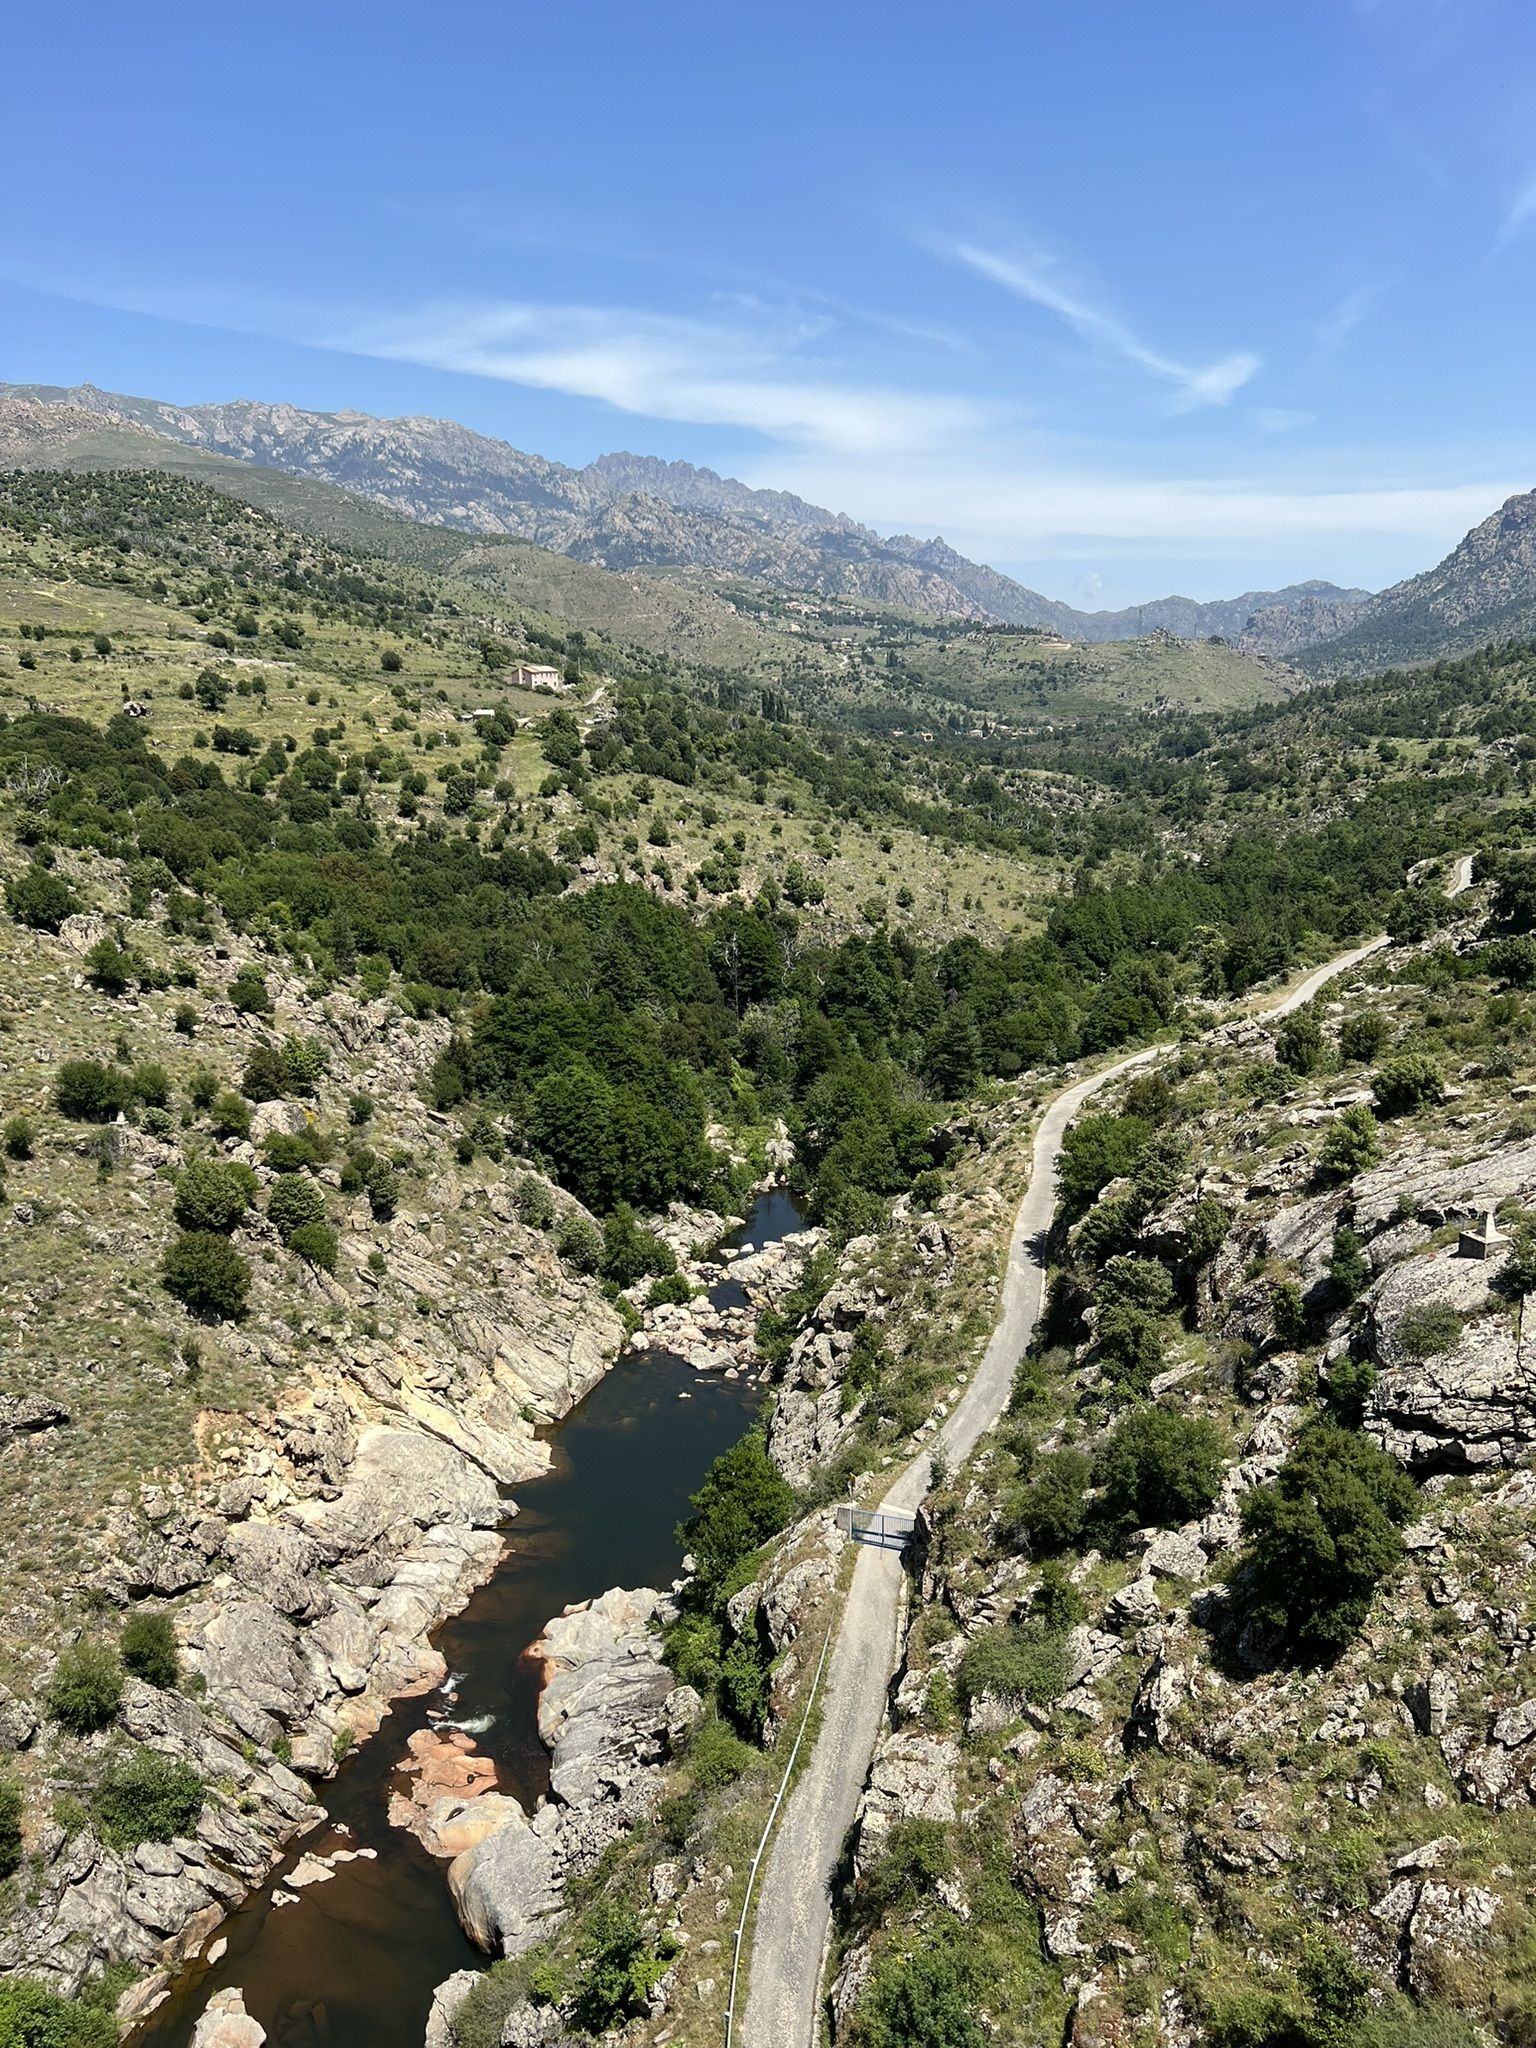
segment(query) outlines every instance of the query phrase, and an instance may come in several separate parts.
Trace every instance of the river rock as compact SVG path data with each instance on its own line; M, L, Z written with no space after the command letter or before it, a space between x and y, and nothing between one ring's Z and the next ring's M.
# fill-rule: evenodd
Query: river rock
M551 1622L529 1653L542 1663L546 1680L537 1711L540 1736L552 1753L552 1799L530 1818L510 1799L499 1825L453 1860L447 1878L461 1921L472 1940L490 1951L515 1956L543 1937L563 1914L566 1880L594 1869L611 1843L654 1810L669 1744L669 1704L679 1689L662 1661L656 1630L673 1612L669 1599L652 1589L617 1589L571 1608Z
M537 1706L540 1737L552 1751L551 1784L557 1798L576 1807L623 1787L641 1764L660 1762L668 1750L667 1702L677 1683L661 1659L661 1643L651 1624L671 1615L671 1603L653 1589L613 1590L592 1601L570 1607L548 1627L529 1653L544 1664L545 1684Z
M454 1973L434 1990L424 2037L424 2048L454 2048L453 2018L478 1981L481 1973L471 1969L463 1969Z
M267 2038L265 2029L246 2013L241 1989L232 1987L214 1994L196 2025L191 2039L191 2048L260 2048Z
M564 1872L560 1850L561 1813L556 1805L545 1806L531 1822L514 1800L494 1832L456 1858L448 1868L448 1883L458 1915L469 1937L484 1950L506 1956L518 1955L543 1937L562 1916Z

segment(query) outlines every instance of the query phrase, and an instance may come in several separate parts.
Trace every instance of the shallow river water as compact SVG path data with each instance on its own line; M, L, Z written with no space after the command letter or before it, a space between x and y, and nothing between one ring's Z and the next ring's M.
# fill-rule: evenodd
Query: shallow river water
M501 1786L531 1807L548 1783L547 1757L536 1730L537 1672L523 1653L562 1608L616 1586L669 1585L681 1560L673 1531L712 1461L743 1434L762 1400L757 1387L696 1372L668 1353L625 1354L577 1408L547 1433L553 1461L548 1474L517 1486L506 1554L493 1576L434 1637L456 1686L452 1714L498 1764ZM420 2048L433 1988L455 1970L486 1962L459 1931L441 1864L406 1831L387 1825L387 1799L409 1736L443 1709L441 1694L402 1700L336 1778L319 1788L328 1820L293 1846L272 1879L224 1923L227 1952L215 1966L193 1964L134 2038L133 2048L183 2048L210 1995L234 1984L276 2048ZM376 1849L378 1857L340 1864L329 1881L304 1888L292 1904L273 1907L271 1894L304 1851L325 1855L340 1847ZM776 1190L758 1199L745 1227L728 1241L757 1248L800 1227L789 1197ZM744 1299L738 1284L724 1279L710 1292L721 1306Z

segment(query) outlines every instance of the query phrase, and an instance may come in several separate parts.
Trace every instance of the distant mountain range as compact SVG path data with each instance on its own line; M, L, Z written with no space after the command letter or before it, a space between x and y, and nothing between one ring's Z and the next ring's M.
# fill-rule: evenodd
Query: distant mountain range
M756 489L693 465L624 453L604 455L579 470L543 459L449 421L420 418L381 420L357 412L322 414L252 401L186 407L85 386L0 385L0 397L76 409L136 426L187 446L334 485L375 500L416 521L478 533L511 535L600 568L741 578L775 588L897 606L940 616L1046 629L1074 639L1103 643L1163 630L1184 638L1240 638L1249 652L1287 654L1363 602L1370 593L1312 582L1205 604L1177 596L1125 610L1086 612L1052 600L987 566L971 562L941 539L887 536L789 493Z
M1473 530L1438 565L1384 591L1356 608L1339 630L1297 655L1296 666L1319 676L1359 674L1466 652L1493 641L1536 639L1536 491L1513 496Z
M887 535L786 492L757 489L688 463L626 453L603 455L580 470L533 455L449 421L420 418L382 420L357 412L326 414L252 401L187 406L79 387L0 384L0 463L132 464L137 447L167 444L339 489L428 527L517 539L594 568L727 590L733 581L986 623L1041 629L1096 644L1166 632L1187 640L1221 636L1246 653L1280 658L1315 676L1343 675L1465 651L1491 640L1536 637L1536 492L1516 496L1471 532L1440 565L1378 594L1316 580L1206 603L1176 596L1121 610L1088 612L1060 603L960 554L940 538Z

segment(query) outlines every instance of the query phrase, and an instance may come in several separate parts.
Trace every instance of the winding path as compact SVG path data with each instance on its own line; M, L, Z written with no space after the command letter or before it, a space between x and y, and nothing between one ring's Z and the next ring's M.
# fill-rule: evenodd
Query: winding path
M830 1926L832 1877L854 1818L883 1718L896 1652L896 1626L904 1573L899 1554L861 1547L820 1693L822 1721L810 1759L784 1806L782 1821L763 1870L752 1926L749 1992L738 2025L728 2020L727 2040L744 2048L816 2048L819 1987ZM936 1439L951 1467L960 1464L1002 1413L1041 1306L1045 1279L1045 1240L1054 1208L1056 1166L1066 1129L1092 1094L1168 1049L1154 1046L1070 1086L1050 1102L1034 1136L1030 1178L1015 1219L1003 1283L1001 1313L981 1365ZM1329 961L1304 977L1282 1000L1253 1015L1262 1020L1278 1019L1307 1004L1327 982L1357 966L1389 942L1382 936ZM908 1465L878 1505L889 1510L915 1510L931 1484L931 1454L924 1453ZM1458 862L1448 893L1460 893L1470 879L1470 861Z

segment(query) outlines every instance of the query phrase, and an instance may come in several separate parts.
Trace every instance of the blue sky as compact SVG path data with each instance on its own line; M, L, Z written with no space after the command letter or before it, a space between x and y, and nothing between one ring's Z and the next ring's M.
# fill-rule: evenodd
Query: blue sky
M936 533L1053 595L1086 605L1132 602L1176 589L1206 597L1316 574L1378 586L1428 564L1511 491L1536 486L1536 11L1524 0L1099 0L1099 4L692 4L692 0L445 0L445 4L71 5L13 10L0 152L0 378L99 385L190 402L249 395L314 408L443 415L573 464L615 447L692 460L849 511L884 529Z

